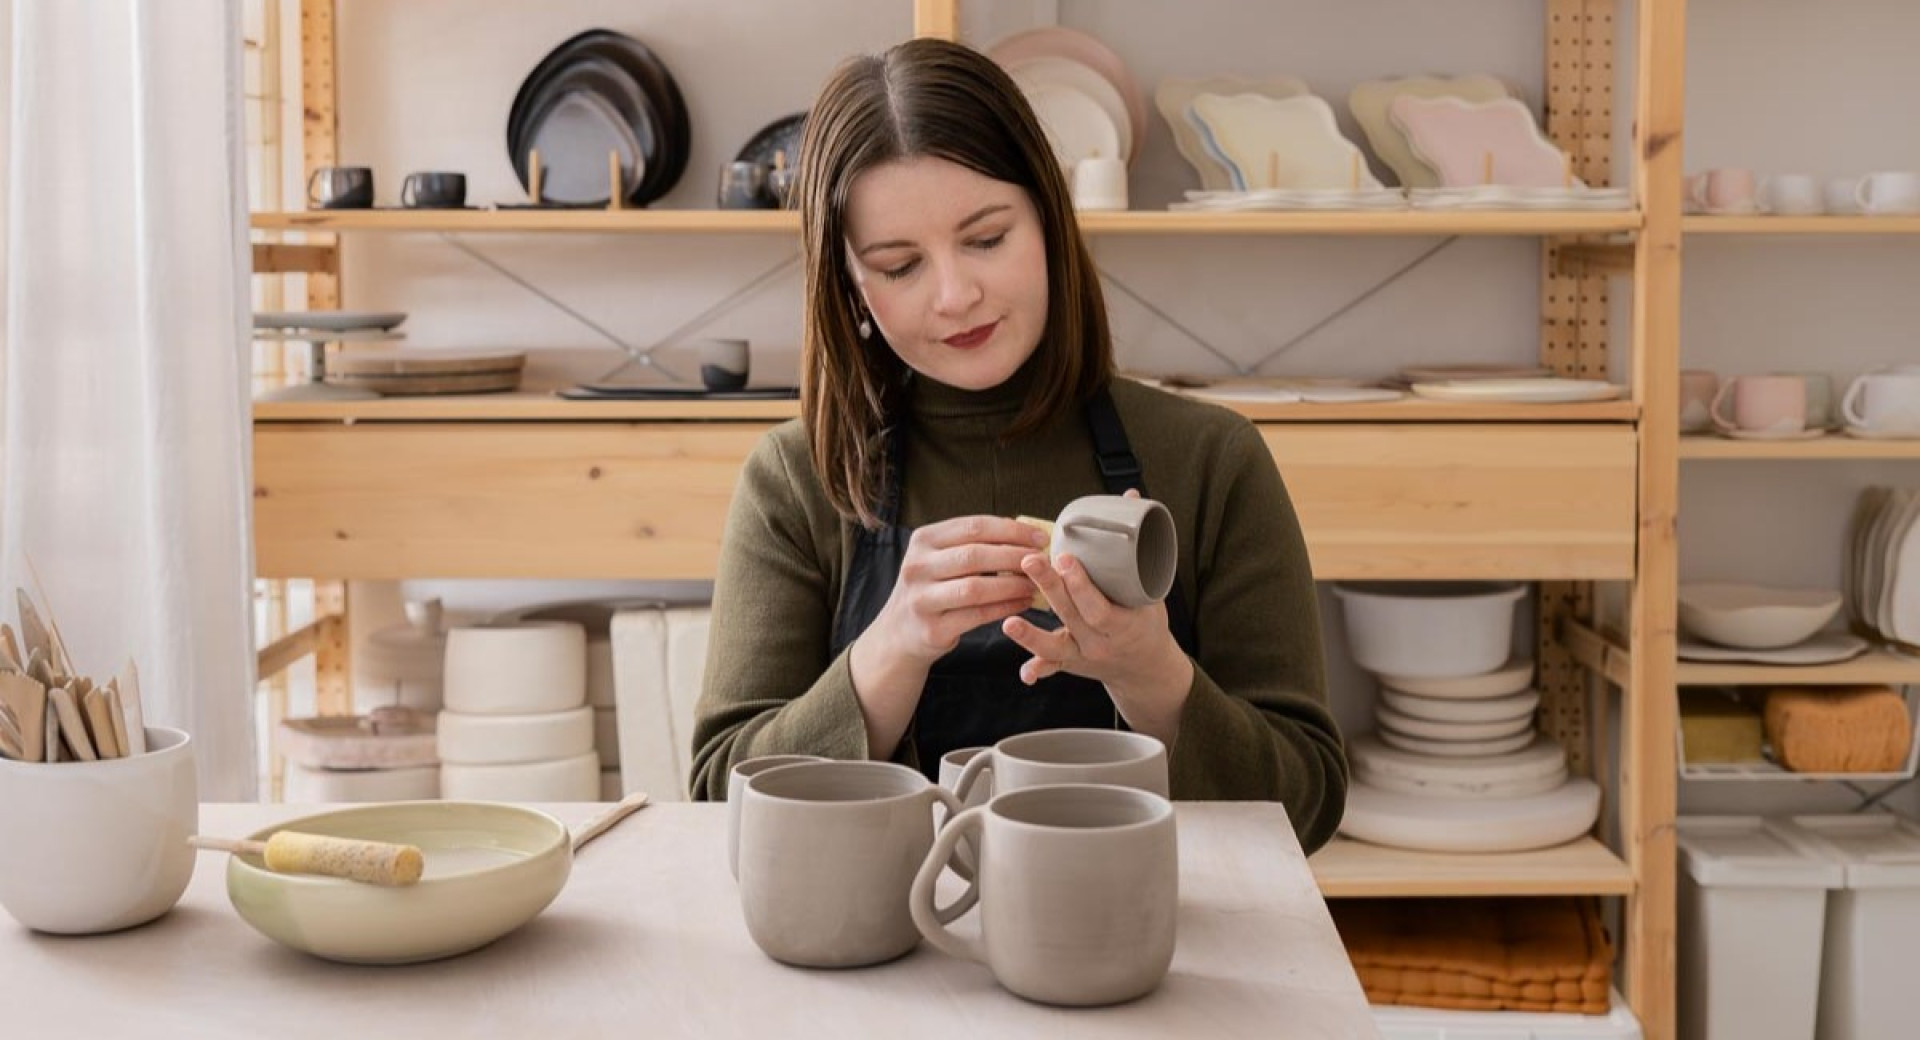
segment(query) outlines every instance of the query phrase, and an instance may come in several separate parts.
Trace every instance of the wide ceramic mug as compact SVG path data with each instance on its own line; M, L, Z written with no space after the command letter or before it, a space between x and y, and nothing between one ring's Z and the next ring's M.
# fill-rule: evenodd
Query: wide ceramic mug
M1170 794L1166 746L1153 736L1120 730L1071 728L1035 731L1008 737L968 760L952 787L955 795L964 804L976 798L976 787L985 784L994 796L1023 788L1055 784L1104 784L1137 788L1166 798Z
M1178 550L1172 516L1165 506L1155 500L1117 495L1092 495L1073 500L1057 517L1049 552L1055 558L1067 553L1078 559L1095 586L1112 602L1126 607L1141 607L1164 599L1172 587L1178 562Z
M1153 990L1166 975L1174 954L1178 897L1178 859L1175 817L1170 801L1132 788L1092 785L1060 785L999 794L985 806L968 810L941 831L913 883L910 905L914 921L927 941L947 954L984 963L1003 987L1028 1000L1068 1006L1104 1005L1135 999ZM956 915L935 905L936 882L961 841L971 839L981 851L978 878L968 894L978 893L980 938L962 937L946 926Z
M802 967L843 968L878 964L907 954L921 939L906 902L912 883L934 840L934 806L958 814L961 805L953 795L905 765L873 761L826 761L780 766L752 776L746 782L739 838L739 886L746 923L753 941L774 960ZM964 900L952 914L964 913L970 903Z
M1723 381L1709 409L1714 423L1721 431L1769 434L1789 434L1804 430L1807 423L1806 383L1801 377L1789 375L1742 375ZM1731 415L1723 409L1729 403L1732 408Z
M28 928L48 933L87 934L114 931L146 923L168 912L185 892L195 864L195 853L187 840L198 831L198 800L193 748L188 734L176 729L148 726L145 754L90 762L26 763L0 758L0 905Z

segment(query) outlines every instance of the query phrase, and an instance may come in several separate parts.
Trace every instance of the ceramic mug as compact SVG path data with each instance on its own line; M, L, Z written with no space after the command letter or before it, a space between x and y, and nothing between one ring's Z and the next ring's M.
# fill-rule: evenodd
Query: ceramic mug
M1861 213L1858 197L1863 178L1857 177L1837 177L1826 181L1824 192L1826 211L1831 214L1842 215L1852 215Z
M1762 205L1768 212L1780 215L1815 215L1825 211L1822 186L1818 179L1809 174L1781 174L1762 178L1759 193Z
M1680 432L1685 433L1696 433L1708 431L1713 426L1710 410L1713 399L1719 387L1719 379L1716 373L1710 370L1685 370L1680 373L1681 395Z
M709 391L730 391L743 389L749 380L750 362L749 341L744 339L705 339L696 344L702 382Z
M1723 168L1709 170L1688 178L1686 184L1687 199L1696 207L1709 213L1751 213L1757 208L1757 188L1754 176L1750 170L1735 168Z
M739 829L744 789L747 780L758 773L782 766L808 762L828 761L821 756L802 754L774 754L747 759L733 766L729 773L727 791L729 820L728 827L728 860L731 875L737 880L739 876Z
M972 800L977 785L988 784L993 795L1042 785L1084 783L1132 787L1166 797L1169 793L1166 745L1152 736L1121 730L1085 729L1055 729L1029 732L1005 738L968 761L952 788L961 803Z
M955 749L941 756L938 777L939 784L958 796L960 780L968 763L974 758L990 749L984 746ZM970 879L977 860L976 851L972 842L966 842L957 849L954 856L954 870L963 878ZM978 783L966 797L960 799L964 808L974 808L987 803L992 795L990 783Z
M1176 826L1172 804L1162 797L1130 788L1064 784L997 795L987 806L967 810L941 832L914 880L910 903L913 920L928 942L948 954L985 964L1003 987L1023 998L1052 1005L1095 1006L1135 999L1155 989L1167 974L1175 949L1179 871ZM935 903L935 883L962 840L975 840L982 851L978 880L967 891L979 894L980 938L960 937L946 926L955 915Z
M1113 603L1136 608L1164 599L1172 587L1179 558L1172 516L1165 506L1152 499L1110 495L1089 495L1074 500L1057 516L1050 551L1055 560L1068 553L1080 562L1095 586Z
M146 923L168 912L185 892L195 864L195 853L187 840L198 831L198 798L193 746L187 733L176 729L148 726L146 754L91 762L29 763L0 759L0 852L0 905L29 929L57 934L88 934L115 931Z
M1797 377L1804 383L1806 400L1805 413L1805 426L1810 429L1825 430L1835 428L1837 415L1832 378L1825 372L1802 371L1798 372L1777 372L1772 374Z
M401 195L401 206L409 208L432 209L461 208L465 205L467 188L465 175L457 172L427 171L408 174L404 179Z
M1856 378L1848 388L1842 401L1842 413L1850 428L1873 433L1911 434L1920 435L1920 370L1910 371L1885 371L1869 373Z
M310 206L322 209L335 209L372 208L374 201L374 188L373 171L368 167L327 166L314 169L307 182L307 198Z
M956 815L962 807L955 797L914 770L895 763L868 761L828 761L793 764L766 770L746 780L739 839L739 888L748 931L756 944L773 959L795 966L833 968L866 966L896 959L912 950L921 937L907 905L911 886L934 841L934 806ZM965 896L951 912L956 917L972 905Z
M1797 376L1767 375L1741 375L1723 382L1710 405L1710 412L1715 426L1724 432L1740 432L1766 434L1790 434L1805 430L1807 417L1806 383ZM1722 408L1732 398L1733 415L1728 416Z
M1125 211L1128 207L1128 183L1125 162L1119 158L1091 157L1075 163L1072 171L1071 192L1074 208L1081 211Z
M1861 211L1871 215L1906 214L1920 213L1920 174L1899 171L1872 173L1863 179L1856 190L1856 201Z
M762 163L747 161L733 161L722 166L717 197L718 207L722 209L749 209L772 208L775 204L768 182L770 167Z

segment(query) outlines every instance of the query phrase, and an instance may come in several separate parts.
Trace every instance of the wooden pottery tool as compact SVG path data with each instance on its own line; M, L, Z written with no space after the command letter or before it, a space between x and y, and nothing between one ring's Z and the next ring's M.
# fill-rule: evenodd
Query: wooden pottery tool
M16 589L18 614L21 627L21 635L30 660L36 653L57 671L57 663L50 633L25 589Z
M90 688L79 694L80 705L89 736L98 757L104 759L125 757L125 753L118 744L108 696L102 688Z
M197 836L188 839L198 849L259 856L269 871L327 876L391 887L411 886L419 881L424 869L424 856L418 846L279 830L266 841Z
M49 689L49 698L59 719L59 731L67 749L80 761L96 761L98 758L86 730L80 707L71 688L66 686L54 686Z
M0 703L0 756L20 761L26 760L24 735L12 711L4 703Z
M23 672L25 657L22 653L11 626L0 621L0 666L4 666L4 671Z
M130 657L116 683L116 691L120 700L128 740L127 747L129 755L144 754L147 750L144 722L144 712L135 662Z
M7 673L0 675L0 704L4 704L12 715L21 737L21 761L45 762L46 749L44 741L48 704L45 686L23 674Z
M649 798L645 792L636 792L627 796L610 808L587 822L582 828L574 833L572 839L572 850L576 855L587 844L604 833L622 820L648 805Z
M101 690L106 698L116 745L122 757L134 754L129 740L123 703L119 693L116 680L111 680Z

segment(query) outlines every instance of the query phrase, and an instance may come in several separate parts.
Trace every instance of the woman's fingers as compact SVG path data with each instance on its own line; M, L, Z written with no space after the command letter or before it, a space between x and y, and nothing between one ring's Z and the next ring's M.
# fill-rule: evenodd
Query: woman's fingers
M1019 575L1021 561L1034 550L1030 547L977 543L968 543L962 545L911 553L902 563L901 578L908 581L944 581L976 575Z
M1000 575L983 575L936 582L924 587L915 599L918 608L927 613L944 613L986 605L1017 601L1024 605L1031 602L1032 583L1018 572Z
M1048 541L1047 534L1032 526L1010 518L986 515L972 515L953 518L917 528L911 538L911 545L928 549L943 549L972 544L997 545L1023 547L1030 551L1044 547Z

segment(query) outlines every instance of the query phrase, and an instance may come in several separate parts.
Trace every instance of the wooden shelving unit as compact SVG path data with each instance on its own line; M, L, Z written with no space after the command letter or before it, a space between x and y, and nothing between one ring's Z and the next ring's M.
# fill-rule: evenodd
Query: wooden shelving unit
M1679 447L1681 459L1700 460L1802 460L1920 460L1920 438L1899 440L1862 439L1835 433L1813 439L1794 441L1764 441L1731 439L1708 435L1685 436L1680 439Z
M1307 532L1317 577L1540 579L1542 728L1564 744L1576 769L1620 776L1615 849L1591 837L1552 849L1513 854L1435 855L1336 840L1311 861L1328 897L1593 895L1622 899L1623 989L1649 1040L1674 1036L1675 589L1681 154L1684 0L1627 0L1636 10L1632 183L1639 208L1618 212L1083 213L1087 235L1226 236L1267 235L1525 235L1542 239L1542 363L1569 375L1599 376L1607 370L1609 277L1631 277L1633 381L1627 400L1585 405L1470 407L1415 400L1370 406L1242 405L1280 460ZM573 402L540 390L488 397L255 406L256 552L265 577L696 577L709 574L738 463L768 425L796 414L793 402ZM338 235L375 233L795 235L797 218L784 212L510 210L445 212L348 211L253 214L257 271L307 273L310 307L337 307ZM1616 0L1541 0L1547 5L1548 130L1589 184L1611 184ZM1597 681L1558 642L1561 620L1592 620L1594 581L1631 582L1625 662L1608 672L1622 688L1618 745L1587 724L1590 687ZM334 161L333 0L301 0L307 168ZM912 0L916 35L958 38L958 0ZM338 648L323 664L343 681L347 661ZM1689 220L1686 231L1732 230Z
M1859 684L1920 685L1920 657L1906 655L1882 648L1876 648L1855 659L1830 665L1787 666L1726 662L1679 661L1675 678L1680 685L1846 685Z

